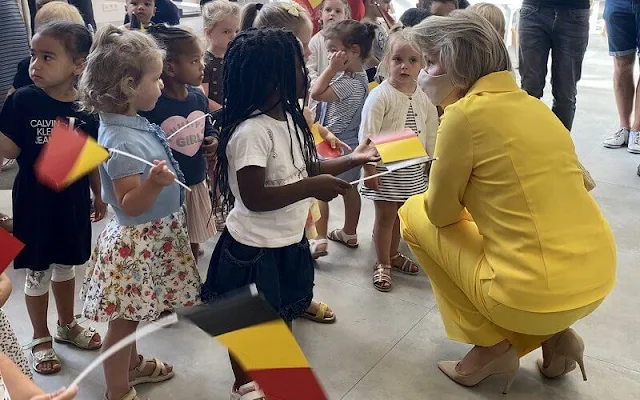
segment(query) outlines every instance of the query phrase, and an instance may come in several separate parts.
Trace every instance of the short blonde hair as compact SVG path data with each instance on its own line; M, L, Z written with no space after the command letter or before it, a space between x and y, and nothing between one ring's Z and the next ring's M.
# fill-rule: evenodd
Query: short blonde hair
M62 1L54 1L44 4L37 12L34 19L34 24L36 29L50 22L57 21L65 21L84 25L84 21L78 9L74 6Z
M129 79L133 82L134 88L140 84L150 65L156 61L163 62L164 53L152 37L138 31L133 31L108 25L97 31L88 59L79 84L80 103L83 109L92 113L101 112L124 114L129 108L133 88L127 86Z
M292 31L297 38L304 28L312 24L311 20L305 9L296 2L288 3L279 1L266 4L257 9L254 3L249 3L244 8L252 7L257 11L254 13L244 13L245 17L250 20L253 16L252 26L256 28L283 28ZM244 24L250 21L244 21Z
M438 61L445 69L454 86L464 90L469 90L477 80L484 76L496 72L512 70L510 57L504 42L492 25L484 18L471 11L465 10L459 10L447 17L432 16L410 29L412 34L419 45L423 53L433 61Z
M397 45L408 44L419 54L422 55L422 51L415 37L409 30L404 28L401 24L396 24L392 29L385 48L385 53L379 65L378 76L388 78L390 63L391 63L393 46ZM420 56L421 67L424 67L425 62L424 57Z
M506 32L505 23L505 17L501 9L497 6L492 3L475 3L466 9L472 11L483 17L489 21L490 23L503 38L504 38Z
M215 0L204 5L202 9L203 23L205 32L209 31L214 28L217 24L225 18L231 16L239 18L240 16L240 7L237 3L226 0Z

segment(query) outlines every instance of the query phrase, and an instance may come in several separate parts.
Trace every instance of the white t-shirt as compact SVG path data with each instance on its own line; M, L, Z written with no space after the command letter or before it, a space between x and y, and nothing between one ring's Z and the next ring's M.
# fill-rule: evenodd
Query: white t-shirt
M243 122L237 127L226 149L229 166L229 186L235 198L235 203L226 220L226 226L235 240L249 246L261 248L279 248L300 242L304 233L304 229L312 199L306 199L277 210L264 212L253 212L246 208L240 196L236 172L248 166L256 166L265 168L265 186L282 186L300 181L308 176L300 145L303 143L301 131L297 141L294 135L295 127L289 116L289 123L276 120L266 115L260 115Z

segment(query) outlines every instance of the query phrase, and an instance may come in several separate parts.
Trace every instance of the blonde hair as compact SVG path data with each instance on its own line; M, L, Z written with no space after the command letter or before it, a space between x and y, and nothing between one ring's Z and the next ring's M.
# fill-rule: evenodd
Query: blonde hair
M247 4L243 10L243 20L241 24L243 27L250 25L256 28L283 28L292 31L297 38L306 26L312 25L311 19L303 7L294 2L288 3L279 1L258 6L254 3Z
M419 45L423 53L434 61L438 60L444 68L454 86L466 90L470 89L476 81L484 76L495 72L510 71L512 67L509 54L504 42L492 25L484 18L471 11L459 10L447 17L432 16L409 30Z
M495 5L490 3L476 3L467 8L467 10L472 11L483 17L489 21L490 23L503 38L504 38L506 32L505 23L505 17L501 9Z
M118 28L112 25L107 25L97 31L87 62L85 70L79 83L80 103L83 109L92 113L103 112L123 114L129 109L131 96L134 89L140 84L150 65L155 61L163 62L164 54L152 37L141 32ZM133 87L129 85L132 79Z
M240 16L240 7L237 3L226 0L215 0L204 5L202 9L203 23L205 32L212 30L216 25L225 18L231 16L239 18Z
M84 25L84 21L78 9L74 6L62 1L54 1L44 4L37 12L34 19L34 24L36 29L48 23L55 21L65 21Z
M416 40L414 36L409 30L404 28L401 23L400 23L393 26L385 49L385 53L379 65L378 72L378 76L383 77L389 77L389 69L392 57L392 52L393 46L397 45L408 44L420 55L421 66L424 67L425 61L424 57L422 55L422 51L417 40Z

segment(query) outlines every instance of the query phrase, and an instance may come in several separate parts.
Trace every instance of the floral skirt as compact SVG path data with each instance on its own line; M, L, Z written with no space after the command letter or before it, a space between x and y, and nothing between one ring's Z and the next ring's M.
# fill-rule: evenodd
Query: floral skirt
M169 216L143 224L132 226L120 226L115 218L111 220L100 235L87 268L81 295L84 301L83 314L86 318L100 322L105 322L120 318L135 321L152 321L158 319L160 314L165 311L172 311L177 308L196 305L200 303L201 282L190 247L185 225L184 213L182 210Z

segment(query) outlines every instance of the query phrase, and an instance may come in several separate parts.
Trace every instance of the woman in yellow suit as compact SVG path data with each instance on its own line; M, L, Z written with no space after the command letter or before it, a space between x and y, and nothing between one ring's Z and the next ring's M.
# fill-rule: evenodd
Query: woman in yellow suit
M582 340L570 326L596 309L615 284L616 250L611 230L594 200L584 187L582 174L569 132L545 105L518 88L512 74L508 52L502 40L486 20L464 10L451 17L431 17L413 29L428 61L423 87L434 103L445 107L434 153L440 158L432 165L428 192L410 199L399 212L403 237L429 277L449 339L476 345L460 362L439 362L439 368L459 385L474 386L489 375L504 374L507 378L506 393L519 367L519 357L541 346L544 359L537 361L541 372L551 378L566 374L580 365L585 381Z

